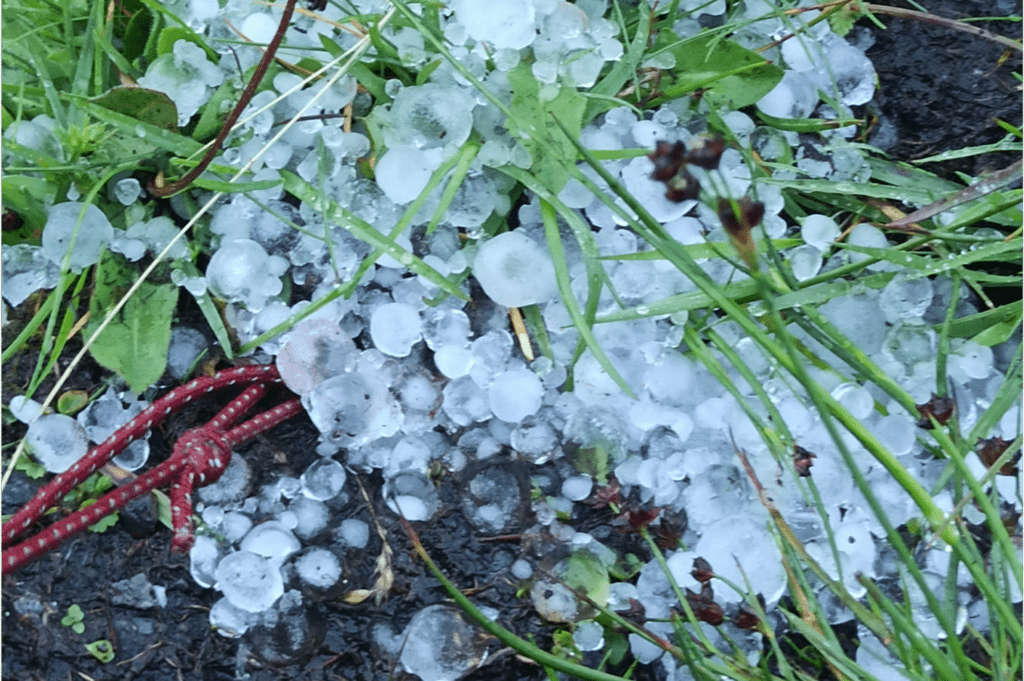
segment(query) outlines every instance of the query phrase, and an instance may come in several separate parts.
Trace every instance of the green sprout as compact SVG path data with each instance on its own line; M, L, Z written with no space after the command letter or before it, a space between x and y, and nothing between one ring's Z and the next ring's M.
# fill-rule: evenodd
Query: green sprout
M74 633L81 634L85 631L84 618L84 614L80 606L76 604L72 604L68 609L66 616L62 618L61 623L63 626L70 627Z

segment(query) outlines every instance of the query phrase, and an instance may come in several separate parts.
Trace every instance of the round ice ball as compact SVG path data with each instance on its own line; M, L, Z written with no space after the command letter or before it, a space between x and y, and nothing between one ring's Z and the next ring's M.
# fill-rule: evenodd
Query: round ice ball
M478 42L486 42L494 49L508 48L517 49L526 47L533 42L537 34L535 24L535 6L531 0L505 0L500 3L482 3L475 0L456 0L450 5L456 11L456 20L465 28L468 35Z
M514 231L501 234L487 241L479 248L473 267L473 272L484 291L494 302L507 307L517 307L544 302L554 295L556 287L553 265L548 253L530 238Z
M428 83L423 85L403 88L396 96L391 108L392 122L394 127L393 134L419 149L439 148L448 145L459 146L467 140L473 126L472 111L476 102L467 90L459 87Z
M314 548L299 558L295 564L296 571L302 581L310 586L320 589L326 589L334 585L341 576L341 566L337 556L327 549L321 548Z
M74 245L70 259L70 268L75 272L98 262L103 248L113 237L113 227L102 211L94 205L88 205L75 235L76 227L83 204L79 202L65 202L51 207L42 235L42 247L44 255L52 261L59 264L64 260L74 235Z
M370 322L370 335L376 348L385 354L395 357L405 357L409 355L412 347L421 339L422 322L418 311L410 305L402 303L389 303L376 308L372 314Z
M378 161L375 168L376 181L381 190L396 204L403 205L415 199L425 188L436 165L431 157L423 151L411 146L397 146L388 150Z
M806 244L813 246L822 252L826 252L831 246L836 238L840 235L841 231L833 218L825 215L813 214L806 216L801 225L801 233Z
M275 34L278 24L269 14L257 12L246 17L241 26L241 33L254 43L263 44L269 43Z
M306 395L316 386L328 378L348 372L355 368L359 353L351 338L346 335L338 324L324 319L308 319L296 326L278 355L276 363L282 378L289 389L300 395Z
M894 278L884 287L880 293L878 302L888 322L894 324L904 319L917 318L923 317L933 299L933 290L931 281L923 277L913 278L901 275Z
M282 283L271 267L271 259L263 248L257 242L247 239L241 239L224 244L210 259L206 270L207 281L212 290L221 298L230 302L243 302L251 309L257 310L262 307L267 297L277 295L282 290Z
M848 245L870 248L886 249L890 246L883 232L876 227L867 223L860 223L851 230L847 240ZM858 263L868 259L870 255L850 250L849 258L851 263ZM888 263L882 261L868 266L872 270L882 270L888 268Z
M283 580L279 569L269 559L245 550L232 553L221 560L216 569L217 586L232 605L248 612L259 612L271 607L278 598L283 595Z
M511 423L517 423L534 414L540 409L544 390L540 379L532 372L526 369L518 369L497 374L488 390L489 401L492 412L501 420Z

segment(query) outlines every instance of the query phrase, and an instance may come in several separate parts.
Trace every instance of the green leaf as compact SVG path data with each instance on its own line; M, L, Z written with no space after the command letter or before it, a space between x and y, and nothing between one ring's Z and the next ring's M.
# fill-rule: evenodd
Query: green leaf
M227 359L233 359L234 355L231 337L215 304L208 292L204 292L200 295L192 294L218 342ZM193 262L181 261L175 265L191 277L198 277L203 275Z
M609 460L609 453L607 447L601 444L588 447L581 447L574 456L570 457L574 467L579 473L590 475L601 486L607 485L608 480L607 476L610 471Z
M58 413L68 415L73 415L89 404L89 396L87 392L83 390L71 390L63 393L57 398L57 409Z
M428 81L431 74L443 63L443 59L437 58L425 65L419 72L416 77L416 85L422 85Z
M99 640L84 645L88 652L100 662L104 664L113 661L115 654L113 644L108 640Z
M985 324L984 328L971 336L971 340L981 345L991 347L1006 342L1020 326L1024 312L1020 304L1012 304L953 321L950 330L950 336L964 335L963 330L976 328L973 324L969 326L965 323L962 327L957 323L972 321ZM984 317L983 321L978 319Z
M836 242L837 247L878 258L898 265L916 270L923 276L929 276L944 273L975 262L994 261L1001 262L1019 260L1022 244L1020 238L1009 242L998 241L961 253L943 258L924 257L896 249L888 249L860 246L842 242Z
M61 625L68 626L75 622L83 620L84 614L80 606L76 604L72 604L68 609L65 617L61 621Z
M154 28L159 26L158 16L146 9L138 9L129 21L122 39L124 43L123 55L130 63L144 54Z
M196 140L208 140L214 138L221 129L230 111L232 111L240 96L244 85L250 81L256 71L256 65L245 71L241 84L235 79L226 79L213 94L209 102L201 108L200 117L192 134L192 138ZM273 88L272 84L274 79L282 70L276 62L272 62L256 91L257 94ZM318 64L313 70L320 68Z
M564 572L564 580L567 586L571 588L581 590L592 600L600 606L606 605L610 594L610 583L606 567L595 554L585 548L574 553L567 560Z
M115 512L102 518L92 525L88 527L88 531L95 533L102 533L116 524L119 518L119 514Z
M514 115L506 123L511 134L523 137L522 142L533 160L532 174L555 195L565 186L569 175L564 163L574 163L577 155L575 147L552 118L557 118L571 134L578 136L581 130L586 100L574 87L562 86L553 99L542 101L540 85L532 72L530 64L522 62L507 75L513 92L510 108Z
M775 87L781 81L783 70L736 43L705 32L670 49L677 62L671 72L676 82L664 87L667 96L654 101L651 105L680 97L700 89L708 89L704 96L713 107L734 110L754 104Z
M855 3L851 3L840 6L834 11L829 14L828 21L834 33L840 36L845 36L853 27L857 20L858 20L866 14Z
M140 392L155 382L165 370L170 339L170 325L178 294L177 286L159 285L147 281L143 283L97 338L91 348L92 355L100 364L116 372L126 380L133 391ZM91 336L105 317L106 311L112 309L137 277L137 273L130 267L122 264L119 257L107 253L98 265L96 286L90 305L90 321L86 328L86 335Z
M42 229L46 222L46 212L43 207L52 203L56 192L56 187L45 179L23 175L17 175L5 174L0 182L2 187L2 201L5 208L13 210L21 216L25 223L19 235L27 239L33 232ZM4 232L4 243L18 243L14 241L8 241L8 233Z
M197 140L212 139L220 130L227 115L224 111L224 102L229 101L233 102L238 98L239 92L236 82L232 79L226 79L214 93L208 103L203 108L192 137Z
M119 86L111 89L99 96L88 100L109 110L126 115L159 128L177 132L178 113L174 102L163 92L135 86Z
M119 141L135 158L141 158L157 149L169 151L181 157L189 157L203 148L201 144L187 137L157 126L139 120L129 115L113 111L83 98L67 96L74 101L76 106L85 110L99 120L110 124L116 128L119 134L113 141Z
M887 199L910 203L930 203L940 195L918 187L904 187L849 181L839 181L815 179L806 179L782 180L771 177L764 177L758 181L798 191L813 193L818 192L835 196L830 196L825 200L830 202L843 195Z
M219 55L208 47L201 37L193 30L184 26L169 26L159 32L157 47L157 52L159 56L172 53L174 44L179 40L186 40L202 48L206 53L207 57L211 62L216 63L219 61Z
M41 465L32 460L29 456L19 457L15 465L15 469L24 473L29 479L38 479L47 473L46 469Z

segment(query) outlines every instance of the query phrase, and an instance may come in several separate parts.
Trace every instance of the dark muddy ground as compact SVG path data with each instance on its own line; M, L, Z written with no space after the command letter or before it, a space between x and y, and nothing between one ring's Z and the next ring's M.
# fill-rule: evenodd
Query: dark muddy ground
M247 671L253 680L376 680L405 677L393 657L373 643L373 625L386 622L398 634L413 615L424 606L445 601L445 593L416 558L394 515L381 503L378 479L363 480L394 553L394 589L385 603L350 606L331 599L313 603L307 608L308 646L294 651L276 631L249 632L241 641L226 639L210 630L207 611L220 594L198 587L189 574L187 557L170 552L170 532L155 524L146 503L133 507L129 514L137 523L122 522L101 534L86 533L3 581L2 678L21 681L80 679L228 681ZM949 149L994 142L1005 135L993 119L1021 125L1020 56L982 39L914 21L886 18L890 32L875 32L876 44L868 53L879 73L881 90L872 107L895 124L895 139L887 149L894 159L911 161ZM425 545L447 575L480 603L500 610L503 624L549 648L549 628L540 623L528 601L515 596L516 581L507 570L522 550L517 541L488 541L476 534L461 513L462 484L457 476L441 476L438 487L447 512L419 529ZM297 475L310 463L317 432L303 416L279 427L241 451L263 482L284 474ZM632 551L645 561L650 557L632 535L621 534L610 525L610 515L587 511L590 516L573 520L623 553ZM504 652L467 678L496 680L543 679L542 671ZM990 14L1021 14L1020 4L960 0L928 3L930 11L952 18ZM176 436L212 415L217 405L210 403L178 416L153 437L154 461L166 456ZM349 588L370 588L381 541L372 531L367 549L348 553L347 575ZM960 170L971 174L1004 167L1016 159L998 155L938 167L947 177ZM30 496L34 485L18 473L4 494L2 511L9 513ZM122 583L131 578L166 587L167 606L162 608ZM102 639L112 641L117 656L103 665L88 653L83 644ZM103 376L86 362L69 388L97 389ZM372 522L366 503L350 489L348 501L339 513ZM79 635L59 622L73 603L83 609L85 631ZM3 368L6 398L25 388L11 363ZM1020 24L987 22L980 27L1019 38ZM16 425L3 431L5 443L21 437ZM530 467L521 472L534 476L545 471ZM516 532L533 523L526 517ZM649 673L641 666L634 679Z
M877 71L881 87L868 110L889 120L896 128L873 139L897 160L914 161L932 156L946 150L994 143L1006 136L1007 132L996 123L998 119L1017 127L1021 126L1021 88L1020 84L1021 54L994 42L967 33L915 20L878 14L889 30L874 30L875 44L867 52ZM1021 3L1015 0L945 0L924 3L933 14L950 19L1021 14ZM957 170L973 176L1004 168L1020 158L1018 154L998 153L954 161L923 165L927 169L953 179ZM1007 21L969 22L989 32L1020 39L1021 24ZM911 8L905 1L882 4Z

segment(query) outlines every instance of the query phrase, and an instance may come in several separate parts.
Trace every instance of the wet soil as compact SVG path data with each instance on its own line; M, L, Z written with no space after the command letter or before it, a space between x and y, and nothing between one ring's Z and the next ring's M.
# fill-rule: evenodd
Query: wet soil
M448 602L447 594L416 557L412 543L380 495L383 480L376 474L359 478L370 496L368 504L350 478L341 497L328 502L333 518L359 518L371 527L368 546L345 553L345 585L324 595L305 591L302 607L294 612L301 631L258 626L239 639L228 639L210 630L209 610L221 594L201 587L190 577L188 556L171 552L171 533L157 523L149 499L136 501L110 530L79 535L49 554L3 580L2 678L23 681L55 681L64 679L222 681L234 679L309 681L415 679L402 671L393 652L379 646L374 631L383 625L392 636L400 635L412 616L427 605ZM506 528L509 537L488 537L474 530L463 512L466 476L439 472L436 481L442 508L429 523L415 523L415 528L437 565L479 605L494 608L504 626L550 650L553 626L540 619L527 599L516 596L520 584L509 569L525 548L516 535L536 523L527 510ZM298 477L316 458L317 430L303 414L240 447L236 455L244 457L254 474L253 491L283 476ZM151 462L163 460L183 431L207 421L230 396L197 402L153 431ZM515 657L492 639L487 660L466 681L523 681L546 678L539 668ZM623 554L633 551L645 562L651 558L637 538L612 528L613 514L583 507L574 522ZM393 586L384 602L347 605L341 597L347 591L372 587L382 542L375 530L375 517L393 552ZM502 466L524 481L524 508L528 508L531 478L549 495L567 471L566 462L537 466L514 460L508 451L486 463ZM3 496L3 513L10 513L30 498L39 483L16 472ZM116 657L102 664L84 646L99 640L111 641ZM84 612L81 634L60 623L72 604ZM87 367L75 378L83 389L94 390ZM7 425L4 438L11 442L21 435L20 425ZM167 601L163 607L153 598L152 585L165 590ZM303 543L307 545L329 542L329 535ZM646 669L637 679L652 678Z
M944 26L934 25L923 21L878 14L888 30L872 30L876 42L866 53L874 64L879 78L879 90L868 110L881 115L872 142L881 146L896 160L915 161L949 150L996 143L1008 133L995 122L999 119L1019 128L1022 120L1021 93L1021 53L989 40ZM943 0L925 3L930 13L956 20L989 16L1021 15L1022 7L1018 0ZM1018 154L1004 152L926 165L927 169L954 180L956 171L974 176L1006 167L1020 158ZM972 26L1019 41L1021 29L1019 21L970 21ZM909 3L899 1L882 4L912 9ZM874 24L862 19L860 25L874 28Z

